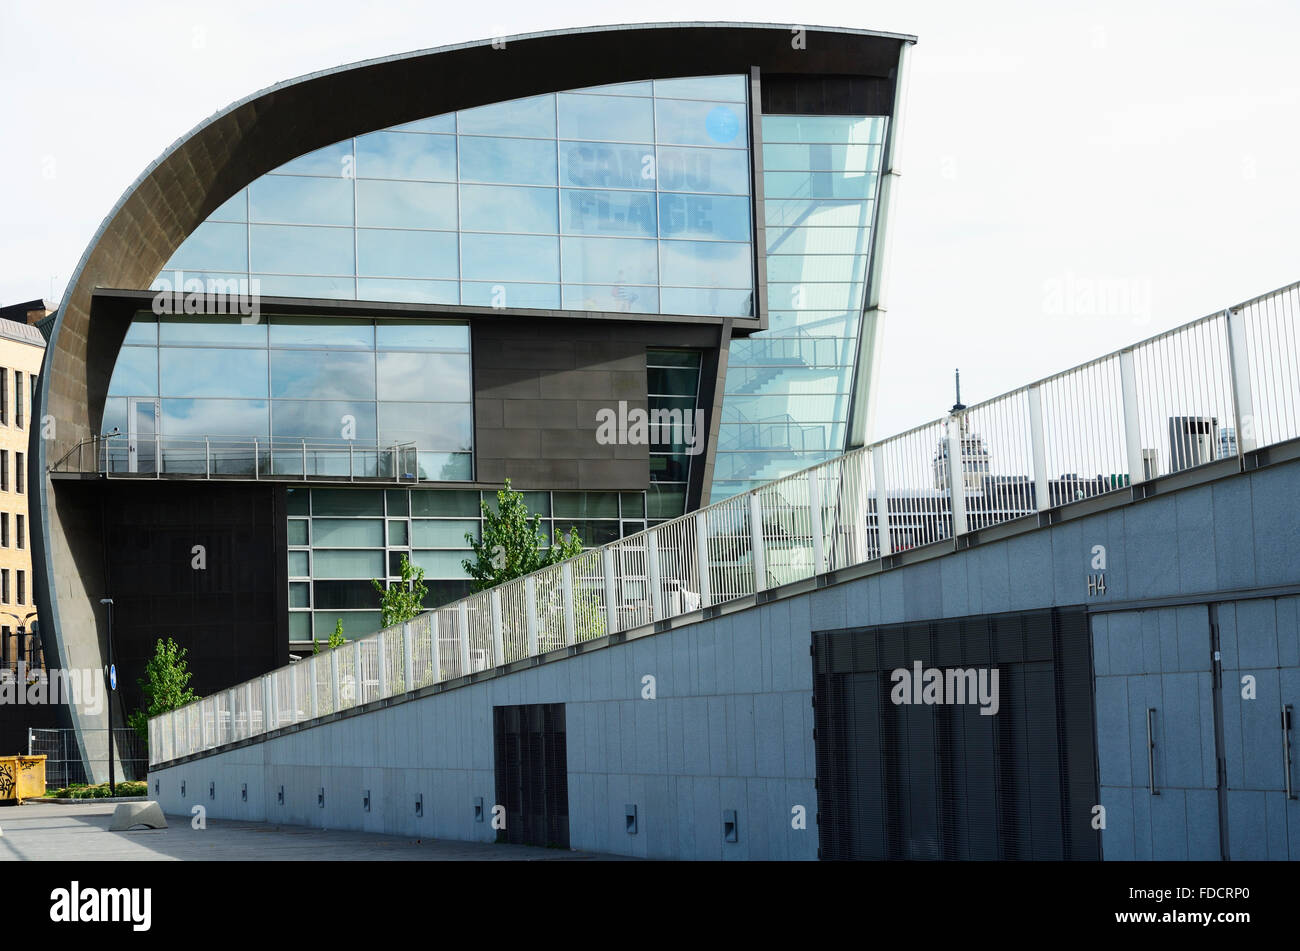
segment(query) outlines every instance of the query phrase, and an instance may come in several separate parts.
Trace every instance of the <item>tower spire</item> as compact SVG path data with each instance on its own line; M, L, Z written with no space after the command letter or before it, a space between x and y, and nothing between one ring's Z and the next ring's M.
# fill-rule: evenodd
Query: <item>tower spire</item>
M961 402L960 393L960 372L958 367L955 372L956 401L952 408L951 412L955 413L965 409L965 405Z

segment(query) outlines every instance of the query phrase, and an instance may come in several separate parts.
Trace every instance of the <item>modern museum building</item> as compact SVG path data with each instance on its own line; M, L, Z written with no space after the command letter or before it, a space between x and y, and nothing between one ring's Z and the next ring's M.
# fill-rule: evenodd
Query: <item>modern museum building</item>
M87 670L105 664L111 635L121 690L117 718L140 704L135 683L160 636L188 649L194 689L204 696L282 665L342 625L349 639L382 626L373 579L396 578L403 555L425 570L431 608L470 592L462 563L481 528L481 508L509 479L549 532L575 529L586 547L612 541L861 446L870 430L881 315L881 272L905 54L913 37L851 30L726 24L666 24L545 33L400 55L311 74L254 94L211 117L175 143L123 194L86 249L57 314L32 410L33 584L48 663ZM73 709L70 724L82 731L105 723Z

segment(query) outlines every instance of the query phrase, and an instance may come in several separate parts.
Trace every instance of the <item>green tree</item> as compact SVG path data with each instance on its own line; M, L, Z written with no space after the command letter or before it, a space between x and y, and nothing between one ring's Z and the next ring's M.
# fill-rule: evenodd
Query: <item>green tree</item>
M545 536L541 529L541 515L530 516L522 492L514 491L508 478L503 489L498 492L495 512L485 500L480 503L483 517L482 537L476 540L472 533L464 534L474 553L474 560L462 560L462 566L472 579L472 590L478 592L528 574L577 555L583 550L582 542L574 527L567 534L556 532L549 548L544 548Z
M423 603L427 593L427 587L424 582L424 568L411 565L407 556L403 555L401 561L401 582L386 587L379 579L372 579L372 584L380 595L381 619L382 626L386 628L415 618L424 610Z
M130 714L127 722L147 744L148 737L148 720L200 699L188 685L193 674L187 669L187 651L168 638L165 642L161 639L157 641L154 656L147 662L145 676L136 680L144 695L145 707Z

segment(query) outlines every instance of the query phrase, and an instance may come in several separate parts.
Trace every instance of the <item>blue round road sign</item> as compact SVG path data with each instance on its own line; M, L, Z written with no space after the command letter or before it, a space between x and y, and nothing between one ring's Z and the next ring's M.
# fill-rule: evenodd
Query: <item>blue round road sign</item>
M109 673L110 687L112 690L116 690L117 685L116 666L111 664Z

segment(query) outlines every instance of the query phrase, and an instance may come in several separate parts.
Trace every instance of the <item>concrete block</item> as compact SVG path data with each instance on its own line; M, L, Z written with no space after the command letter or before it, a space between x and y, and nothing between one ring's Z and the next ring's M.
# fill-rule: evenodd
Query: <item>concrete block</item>
M109 832L124 832L140 826L150 829L165 829L169 826L157 801L119 803L116 807L109 825Z

